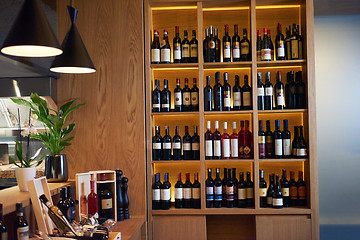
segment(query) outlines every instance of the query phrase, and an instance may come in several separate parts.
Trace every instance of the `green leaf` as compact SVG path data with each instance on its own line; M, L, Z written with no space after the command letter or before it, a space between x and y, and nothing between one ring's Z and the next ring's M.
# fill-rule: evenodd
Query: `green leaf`
M31 93L31 95L30 97L32 101L33 102L38 106L40 114L43 118L47 118L46 117L49 113L49 109L47 105L47 102L43 99L36 93Z
M19 166L11 156L9 156L11 163L12 163L18 167L21 168L21 166Z
M63 114L63 118L66 119L67 116L73 111L77 109L86 104L87 103L81 103L83 104L79 104L70 109L66 112Z
M31 104L32 103L24 99L20 98L10 98L13 102L19 105L27 106L28 107L33 108L35 107Z
M64 113L65 113L69 110L71 106L77 99L73 99L75 100L72 100L62 105L59 110L59 115L62 117Z
M61 136L64 137L71 133L75 127L75 125L76 124L72 123L70 124L65 128L61 130Z

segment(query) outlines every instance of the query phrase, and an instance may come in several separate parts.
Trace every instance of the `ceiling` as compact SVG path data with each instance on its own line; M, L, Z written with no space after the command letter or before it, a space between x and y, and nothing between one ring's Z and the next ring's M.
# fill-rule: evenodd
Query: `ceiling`
M315 16L328 15L343 15L360 14L360 0L314 0L314 11Z

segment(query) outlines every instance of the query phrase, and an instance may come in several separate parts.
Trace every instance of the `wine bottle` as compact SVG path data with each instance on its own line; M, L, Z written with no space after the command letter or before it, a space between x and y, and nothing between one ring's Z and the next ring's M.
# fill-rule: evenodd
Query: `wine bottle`
M72 197L71 188L71 187L69 184L67 187L67 197L66 201L67 201L69 206L68 211L67 217L70 223L71 222L75 220L75 202Z
M270 120L267 120L266 123L265 141L265 146L266 158L272 158L274 154L274 145L273 134L270 127Z
M283 130L282 135L283 141L282 139L283 145L283 157L286 158L290 158L291 156L291 134L289 130L288 129L288 120L283 120Z
M262 74L263 73L259 72L257 74L257 82L258 98L258 110L265 110L264 105L265 99L264 101L265 95L265 88L263 83L262 82Z
M226 207L231 208L235 207L234 206L234 183L232 178L231 175L232 174L231 169L228 169L228 177L226 187Z
M240 130L238 134L239 140L239 158L244 158L244 151L245 139L244 122L245 121L240 121Z
M200 138L198 134L197 126L194 126L194 134L191 139L192 158L194 160L200 160Z
M241 99L242 104L241 109L244 110L252 110L252 89L249 85L248 79L248 75L244 75L244 86L242 88L242 95L241 93L242 101Z
M291 52L291 58L292 60L299 59L299 44L297 35L296 30L296 26L294 23L292 29L292 34L290 38Z
M271 33L270 29L267 30L268 34L268 38L270 43L271 57L271 61L273 61L275 59L274 54L274 47L271 37Z
M295 180L295 173L292 171L290 171L289 191L290 195L290 206L297 206L298 204L298 193L297 184Z
M280 124L279 120L275 120L275 127L274 136L275 156L273 157L278 158L282 158L283 156L283 145L282 132L280 130Z
M286 170L282 169L282 175L281 186L281 190L283 198L283 206L285 207L289 207L290 202L290 198L289 181L287 179L286 174Z
M220 169L218 168L216 168L216 178L214 180L214 207L217 208L221 208L222 206L222 182L220 178Z
M270 81L270 72L267 72L265 76L265 88L264 105L264 109L267 110L272 110L273 108L273 86L271 82Z
M246 208L246 197L247 199L246 192L246 182L244 180L244 175L242 171L239 175L238 190L238 202L237 206L240 208Z
M276 52L276 60L285 60L285 42L284 35L282 33L282 27L281 23L278 23L277 30L276 43L275 42Z
M209 33L209 29L206 28L205 30L205 34L206 36L204 40L203 41L203 50L204 62L210 62L209 55L209 42L210 38Z
M192 184L190 180L190 173L186 173L186 181L183 186L184 199L183 200L183 208L192 208L192 196L191 194Z
M226 168L224 168L222 183L222 206L226 206L227 195L226 194L226 189L228 177L228 169Z
M206 76L206 85L204 89L204 111L212 111L212 89L210 85L210 76Z
M191 62L193 63L197 63L198 61L198 40L196 38L196 31L194 30L192 30L192 38L190 42L190 52Z
M164 180L162 186L161 184L160 192L161 197L160 199L161 209L166 210L170 209L171 205L170 199L171 193L171 184L169 181L169 173L165 173L164 176Z
M251 179L251 173L249 172L247 172L246 187L246 201L247 207L254 207L254 184Z
M303 126L299 126L299 130L300 134L298 138L296 149L297 151L297 155L296 153L297 158L306 158L307 156L307 145L303 136Z
M113 195L111 191L108 188L106 184L100 184L102 183L98 184L98 200L99 208L98 206L99 212L99 216L100 218L109 219L114 219L113 208ZM106 176L103 172L103 174L100 174L100 181L106 181Z
M260 159L264 159L266 156L266 141L265 132L263 130L263 120L259 120L259 128L258 137L259 153L259 157Z
M177 178L177 183L175 185L175 208L183 208L184 196L183 186L183 182L181 180L181 173L178 173Z
M166 79L164 79L164 88L161 92L161 112L170 112L171 97L171 93L168 88L168 80Z
M208 160L212 159L213 157L213 136L211 130L211 122L209 121L207 121L207 130L205 134L205 159Z
M179 26L175 26L175 36L173 40L173 62L176 63L180 63L181 61L181 38L179 36Z
M64 213L63 209L64 205L64 201L66 200L65 196L66 192L65 194L65 190L66 189L62 188L61 187L59 197L59 201L57 205L57 206L60 210L61 211ZM66 208L65 210L67 210Z
M303 172L301 171L299 171L299 175L297 183L298 191L298 205L301 206L306 206L307 204L307 199L306 197L307 193L306 188L306 184L304 180L303 179Z
M23 207L22 203L16 203L16 213L17 217L14 223L14 236L16 240L28 240L29 238L29 226L26 220L24 219L23 214Z
M159 36L159 32L156 30L154 30L154 36L153 41L151 45L151 64L159 64L160 62L160 47Z
M190 135L189 136L189 131L188 126L185 126L185 135L183 137L183 159L186 160L191 160L193 156L192 155L192 151L191 147L192 143L192 139Z
M123 171L118 169L116 171L115 169L116 177L116 191L117 211L117 221L123 221L124 219L124 200L122 190L122 179ZM158 182L160 182L160 175L159 173L155 175L155 185L158 185L158 188L154 187L154 184L152 193L153 199L152 205L154 210L159 209L160 209L160 186ZM155 191L156 192L153 191L157 189L157 192Z
M296 72L295 77L296 81L295 85L296 89L296 107L294 108L301 109L305 109L306 107L306 88L305 84L302 80L302 72L300 71L298 72Z
M3 205L4 204L0 203L0 239L3 240L8 240L8 231L6 226L4 222L3 221Z
M291 60L291 45L290 38L291 32L290 33L291 29L291 28L289 25L289 28L286 28L286 32L285 45L285 50L286 60Z
M244 151L243 149L244 153L244 158L248 158L248 159L253 157L252 146L252 134L250 130L249 129L249 120L245 120L245 124L244 139Z
M220 58L221 46L221 42L219 38L218 37L218 28L216 28L214 29L215 45L215 60L216 62L220 62Z
M272 201L273 208L278 209L284 208L283 207L283 198L281 189L279 183L279 175L276 175L276 182L274 191Z
M69 212L70 210L70 205L68 201L67 200L67 191L66 187L64 187L62 188L63 194L63 198L61 210L63 214L66 218L69 222L70 220L70 216Z
M196 83L196 78L193 78L193 87L191 89L191 110L194 111L199 111L199 90Z
M175 134L173 138L172 146L173 152L173 160L181 160L181 137L179 135L179 130L177 125L175 128Z
M194 182L192 186L192 199L193 205L192 203L193 208L198 209L202 208L201 207L200 191L201 187L200 182L198 180L198 173L194 173Z
M285 86L285 100L286 108L289 109L294 109L296 105L296 89L294 79L294 71L290 71L287 75L287 82Z
M239 152L238 154L239 147L239 143L238 139L239 137L236 130L236 122L232 122L233 132L230 138L231 138L231 148L230 146L231 152L231 159L238 159L239 157Z
M175 110L176 112L180 112L183 111L182 93L182 90L180 86L180 80L178 77L176 80L176 88L174 90L174 100Z
M160 45L160 57L161 63L170 63L171 55L171 49L168 38L168 33L166 29L164 31L164 37Z
M236 177L236 168L232 168L232 175L234 190L234 199L233 203L234 207L237 207L238 203L238 179Z
M124 175L121 180L122 195L124 202L123 206L124 212L124 219L128 219L130 218L129 209L129 200L127 191L128 189L128 178Z
M281 81L281 73L282 72L278 71L276 77L276 83L274 87L274 91L276 95L275 100L275 109L278 109L283 110L285 107L284 89L284 86L282 82Z
M208 168L208 178L207 178L205 183L206 185L206 208L213 208L214 206L214 182L211 176L211 168Z
M303 39L301 35L299 25L297 25L297 35L299 47L298 50L299 48L299 59L303 59Z
M240 110L241 108L242 103L241 100L241 92L242 90L239 84L239 76L237 75L235 75L235 84L233 88L233 110L236 111Z
M219 129L219 122L217 121L215 121L215 130L213 134L213 142L214 148L213 155L213 159L221 159L222 154L221 153L221 134L218 129Z
M228 77L228 73L226 71L224 74L224 85L222 86L223 94L223 110L226 111L230 111L231 109L231 87L228 82L229 81Z
M160 87L160 83L158 79L155 79L155 87L152 93L152 112L160 112L161 106L160 107L161 96Z
M241 60L240 55L240 38L238 34L238 26L236 23L234 26L234 36L232 38L232 50L233 62L239 62Z
M171 160L171 147L172 139L170 135L169 134L169 126L165 126L165 134L163 138L162 145L162 160Z
M297 146L299 135L298 131L299 127L298 126L294 126L294 137L292 143L292 157L296 158L297 156Z
M152 152L153 161L156 160L161 160L162 146L162 138L160 134L160 126L155 126L155 134L153 138L152 139L152 143L153 147Z
M213 26L210 26L209 31L210 31L210 35L208 45L209 62L216 62L216 38L214 36Z
M262 51L261 53L262 46L261 31L262 30L258 30L257 33L256 52L257 50L257 60L258 62L262 60Z
M221 136L221 141L222 151L221 149L222 155L222 159L230 159L230 152L231 154L230 147L230 137L228 133L227 132L227 122L224 122L223 125L223 129L224 131L222 135Z
M263 31L264 31L264 35L261 48L261 60L264 61L270 61L272 60L271 55L271 49L270 45L271 45L268 35L267 28L264 28Z
M188 39L188 33L186 29L184 32L184 38L181 44L181 62L184 63L189 63L191 62L190 49L190 41Z
M267 207L267 184L264 178L264 170L259 170L260 174L259 189L260 204L260 208L264 208Z
M222 111L223 109L223 93L222 86L220 83L220 72L216 72L215 75L215 84L213 88L214 94L214 111Z
M88 213L89 217L96 216L94 217L98 217L98 197L96 193L95 192L95 182L94 180L90 180L90 189L91 191L89 195L88 196Z
M152 186L152 209L155 210L161 209L160 198L160 190L162 183L160 181L160 173L156 173L155 176L155 181L153 185Z
M185 78L185 85L183 89L182 90L182 99L183 107L182 111L190 111L191 109L191 91L188 85L188 78Z
M240 55L241 61L251 61L251 47L250 42L247 37L247 29L244 28L243 31L243 38L240 43L241 50L240 51Z
M270 174L269 177L269 186L267 192L267 207L273 207L273 195L275 190L274 181L274 174Z
M225 28L225 34L223 38L223 62L231 62L231 37L229 35L228 26L226 23Z

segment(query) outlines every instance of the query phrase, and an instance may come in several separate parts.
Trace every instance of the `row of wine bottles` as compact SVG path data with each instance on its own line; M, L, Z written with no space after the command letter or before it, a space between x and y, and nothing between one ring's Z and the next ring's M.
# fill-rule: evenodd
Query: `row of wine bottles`
M220 168L216 168L216 177L214 180L212 177L212 169L208 167L208 176L206 180L206 207L211 208L215 207L216 208L226 207L230 208L237 207L241 208L250 207L254 207L254 184L251 179L251 173L247 171L247 177L245 182L244 178L244 174L242 171L239 175L239 181L236 177L236 168L224 168L224 177L222 180L220 177Z
M259 143L259 158L263 159L266 158L307 158L307 145L303 135L303 126L294 126L294 137L291 145L291 133L288 129L288 121L286 118L283 122L283 131L280 130L280 121L275 119L275 130L273 133L270 129L270 120L266 120L266 132L264 131L263 124L263 120L259 120L258 145Z
M192 29L192 38L189 42L187 29L184 32L184 37L182 42L179 33L179 26L175 26L175 36L173 39L173 63L198 63L198 42L196 38L196 31ZM169 43L168 34L167 30L165 28L164 32L164 36L162 41L160 44L159 37L159 32L156 30L154 30L154 36L153 41L151 45L151 64L167 63L171 63L171 47Z
M295 180L295 173L292 171L290 171L290 181L287 180L286 172L283 168L281 180L278 175L273 174L275 173L269 175L269 185L267 189L267 183L264 178L264 171L260 170L259 192L260 200L260 207L263 208L267 207L280 208L292 206L307 206L307 197L306 184L303 178L303 172L299 170L299 175L297 183Z
M191 183L190 178L190 173L186 173L186 179L185 183L182 182L181 177L181 173L178 173L178 177L177 181L175 185L175 208L194 208L198 209L201 207L200 192L200 184L198 176L198 172L194 174L194 181L195 182ZM165 173L163 183L160 182L160 173L155 173L155 182L152 186L152 209L155 210L159 209L166 210L170 209L171 205L171 184L169 181L169 173Z
M257 61L263 61L284 60L295 60L303 58L303 41L302 37L300 33L299 25L293 24L292 33L291 32L291 25L286 30L286 39L282 33L282 26L279 22L277 28L277 33L275 41L275 48L270 34L270 30L266 28L263 29L263 39L261 39L261 30L257 30L257 44L256 42L257 50Z
M285 86L282 82L282 77L281 72L277 72L276 77L276 83L274 87L270 81L270 72L265 73L265 84L263 84L262 79L262 73L258 72L257 76L258 84L257 82L258 98L258 110L266 110L281 109L306 109L306 88L305 84L302 80L302 72L300 71L296 72L295 76L296 82L294 80L294 71L287 72L287 82Z
M153 160L182 160L200 160L200 138L198 134L197 126L194 126L194 132L193 136L190 136L188 126L185 126L185 134L182 138L179 134L179 129L177 125L175 128L175 134L173 138L169 135L169 127L165 125L165 134L163 138L160 134L160 126L155 126L155 134L152 140L153 147L152 150L153 156Z
M253 156L252 146L253 146L252 134L249 128L249 120L240 121L240 130L237 134L236 126L236 122L232 122L233 132L231 136L227 133L227 122L223 122L223 127L224 131L222 135L219 131L219 122L215 120L215 130L213 134L211 131L211 122L207 120L207 130L205 133L205 159L233 159L252 158Z
M18 240L25 240L29 239L29 225L27 221L25 219L23 215L23 204L21 203L16 203L16 220L14 221L13 234L13 239ZM5 224L3 220L3 203L0 203L0 239L2 240L6 240L10 239L8 233L8 228Z
M251 46L250 42L247 37L247 31L244 27L243 32L243 39L240 40L240 36L238 34L238 26L236 23L234 26L234 34L232 38L229 35L229 30L228 25L225 25L225 34L223 37L223 44L221 44L221 41L218 36L218 29L211 26L207 29L205 29L205 38L203 41L203 48L204 62L221 62L221 48L222 50L223 62L230 62L251 61Z

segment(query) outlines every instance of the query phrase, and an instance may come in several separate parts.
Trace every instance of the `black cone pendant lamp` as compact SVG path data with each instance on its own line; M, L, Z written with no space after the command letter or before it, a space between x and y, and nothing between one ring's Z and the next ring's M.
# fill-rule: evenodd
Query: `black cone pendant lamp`
M70 16L71 22L71 26L62 44L63 54L56 57L50 69L51 71L61 73L92 73L96 71L96 70L90 57L83 42L75 24L76 19L78 10L68 5L68 11Z
M25 1L19 13L2 46L1 52L8 55L27 57L47 57L60 55L62 52L58 41L49 24L38 0L25 0Z

